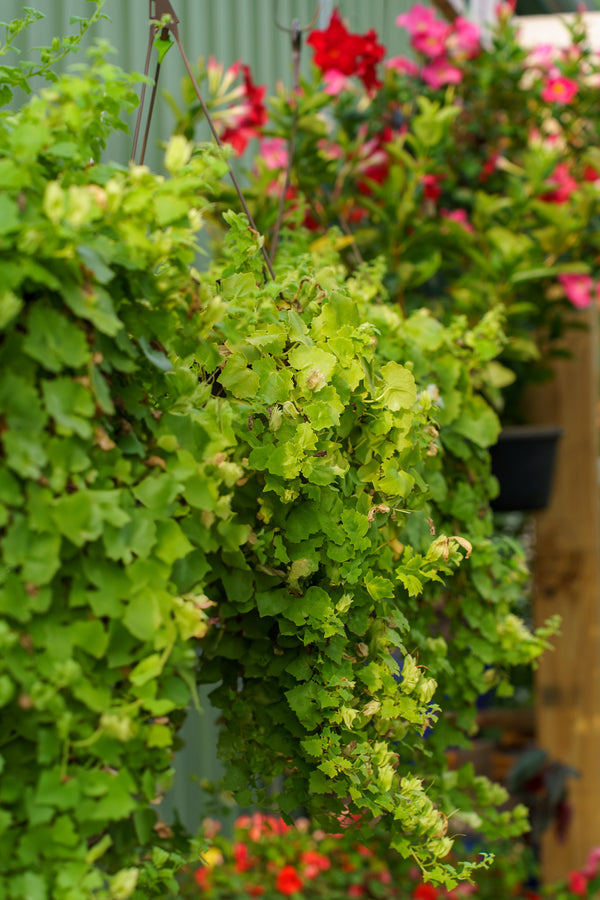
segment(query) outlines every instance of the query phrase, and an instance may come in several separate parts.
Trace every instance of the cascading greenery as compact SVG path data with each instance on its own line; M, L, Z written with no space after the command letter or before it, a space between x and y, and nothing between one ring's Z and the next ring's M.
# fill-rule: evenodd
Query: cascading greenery
M15 113L0 116L0 646L0 898L46 900L163 896L177 890L159 803L171 777L173 743L198 681L218 684L213 697L223 709L221 752L229 765L229 784L243 803L284 774L279 804L287 814L301 805L324 823L349 812L367 835L372 818L382 818L394 847L426 868L431 879L452 882L456 872L444 861L455 826L446 817L458 806L473 825L479 815L504 835L522 827L522 812L498 814L503 792L468 773L446 773L443 750L472 727L474 700L513 664L531 660L542 650L544 634L532 635L511 611L525 574L519 557L505 553L491 537L488 445L498 432L497 419L475 392L501 342L501 325L492 315L471 331L460 318L445 328L427 313L404 320L384 304L377 265L346 279L331 240L311 248L300 229L283 243L275 283L263 284L258 238L240 217L229 214L229 247L206 274L194 269L197 232L225 164L213 152L174 137L165 154L168 176L98 162L106 139L135 100L131 79L97 57L79 75L62 78Z

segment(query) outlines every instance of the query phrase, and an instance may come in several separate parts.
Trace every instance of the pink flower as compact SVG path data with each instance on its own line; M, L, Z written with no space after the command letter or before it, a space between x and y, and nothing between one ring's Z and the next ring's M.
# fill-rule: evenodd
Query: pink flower
M578 871L574 871L569 874L568 883L569 890L579 896L585 896L587 889L587 879L583 873Z
M441 217L445 219L453 221L460 225L465 231L474 232L474 228L469 221L467 212L463 209L449 210L442 207L439 211Z
M384 62L384 68L393 70L403 74L407 74L411 76L417 76L419 69L415 62L409 58L404 56L394 56L396 57L391 57Z
M557 53L556 46L549 44L539 44L530 50L527 57L527 65L544 69L549 69L554 63Z
M541 196L540 199L546 202L553 202L559 204L567 202L571 196L578 188L578 183L571 175L567 164L563 163L557 165L553 174L548 180L557 186L555 190Z
M260 141L259 146L259 155L269 170L278 170L285 169L288 159L288 152L287 141L283 138L274 137L276 138L267 138Z
M585 865L581 872L588 878L594 878L598 872L600 863L600 847L596 847L591 850L589 854Z
M446 42L446 48L449 55L454 59L469 59L473 58L479 54L481 50L480 35L480 30L477 25L462 17L458 16L455 20L452 27L451 32Z
M330 69L323 73L324 92L331 96L336 96L345 90L346 90L350 82L349 77L339 70L334 69Z
M431 87L436 89L446 84L459 84L463 78L463 72L455 66L451 65L449 61L444 57L438 57L423 67L421 74L422 79Z
M399 15L396 19L396 25L403 27L408 31L411 36L421 31L426 30L435 22L435 15L432 9L416 2L412 7L409 12Z
M568 300L578 309L582 309L591 305L592 301L591 293L593 286L593 282L590 276L582 274L570 274L566 273L558 276L559 281L563 287ZM581 873L576 872L571 874L572 876L581 875Z
M434 20L425 27L417 31L412 35L411 44L415 50L431 58L435 58L444 54L445 50L445 43L449 33L449 28L444 23Z
M501 0L495 7L495 14L498 21L502 24L506 24L511 19L515 12L517 0Z
M550 103L569 104L578 91L578 83L563 76L549 78L541 94L542 101Z

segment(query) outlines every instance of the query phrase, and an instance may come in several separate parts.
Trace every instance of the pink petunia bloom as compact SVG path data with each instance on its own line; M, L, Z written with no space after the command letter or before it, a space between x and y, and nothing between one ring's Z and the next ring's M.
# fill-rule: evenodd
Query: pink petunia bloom
M590 276L582 274L560 274L558 279L564 289L568 300L578 309L584 309L591 305L592 301L591 293L593 286L593 281ZM585 876L578 872L572 872L572 876L581 876L585 881Z
M557 77L550 77L541 93L541 97L544 102L552 103L565 104L570 103L578 91L578 83L563 76Z
M474 232L474 228L469 221L467 212L463 209L449 210L441 207L439 211L441 217L459 224L465 231Z
M422 54L431 58L435 58L444 54L446 47L446 43L450 30L444 23L434 20L425 27L414 32L411 38L411 44L414 49Z
M334 69L330 69L323 73L324 92L331 96L337 96L349 87L350 81L349 77L339 70Z
M397 26L405 28L411 36L417 33L427 29L436 21L433 9L416 2L412 7L409 12L397 16L396 21Z
M437 89L446 84L459 84L463 78L463 71L457 67L452 65L445 57L438 57L423 67L421 71L422 80L431 87Z
M262 139L259 144L259 155L269 170L280 170L285 169L288 161L288 146L287 141L283 138L274 137Z
M401 74L407 74L411 76L415 76L419 73L419 68L415 62L406 56L394 56L396 57L391 57L384 62L384 68L393 70L398 72Z
M581 872L588 878L592 878L596 876L600 867L600 847L595 847L589 853L584 867Z
M458 15L453 24L450 35L446 41L446 49L450 57L457 60L470 59L474 58L481 52L480 31L479 27L474 23Z
M539 44L532 48L527 55L526 63L529 67L536 68L540 68L546 70L553 66L555 62L557 54L557 50L555 46L550 44Z
M495 15L499 23L504 24L508 22L515 13L517 0L501 0L495 7Z
M540 199L546 202L553 202L559 204L567 202L571 196L578 188L578 183L571 175L567 164L562 163L556 166L554 173L550 176L549 181L557 187L554 190L541 196Z
M569 874L568 885L570 891L578 896L584 896L587 892L587 879L583 873L578 871L574 871Z

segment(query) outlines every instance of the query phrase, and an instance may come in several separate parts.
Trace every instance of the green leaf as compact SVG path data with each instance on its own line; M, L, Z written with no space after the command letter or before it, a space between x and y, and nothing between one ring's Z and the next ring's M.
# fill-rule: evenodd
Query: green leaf
M19 210L17 202L5 193L0 193L0 236L18 230L20 226Z
M173 371L174 367L164 352L152 348L145 337L138 338L138 343L143 352L146 357L155 367L164 372Z
M161 655L155 653L149 656L136 665L129 675L129 678L133 685L139 686L143 685L159 676L162 671L164 664Z
M411 408L416 401L417 391L414 377L409 370L395 362L391 361L381 367L381 375L384 381L384 391L379 399L383 399L385 407L393 411Z
M241 399L246 399L253 398L257 394L260 384L259 376L252 369L248 368L247 362L243 356L235 354L229 357L219 377L219 382L235 396Z
M60 433L68 435L74 433L85 439L89 439L92 434L91 424L87 420L94 415L95 409L93 398L89 390L81 384L65 377L53 379L53 381L42 381L42 391L47 411L54 419Z
M28 333L23 343L23 351L40 363L47 369L53 372L60 372L65 366L79 368L86 365L92 356L84 332L74 323L46 304L38 303L32 307L27 320Z

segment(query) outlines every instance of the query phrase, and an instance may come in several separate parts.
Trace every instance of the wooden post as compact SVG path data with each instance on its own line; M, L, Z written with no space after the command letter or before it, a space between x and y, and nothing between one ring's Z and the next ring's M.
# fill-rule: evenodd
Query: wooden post
M582 865L590 848L600 845L600 530L599 517L597 409L598 395L598 351L596 309L582 314L590 325L587 332L574 332L566 339L574 358L556 362L556 378L537 392L531 410L533 421L539 424L558 424L565 429L558 453L558 462L550 508L536 516L535 619L538 625L555 613L562 617L561 635L553 641L555 649L543 655L536 675L536 719L537 743L553 758L577 769L581 777L570 780L569 798L572 808L572 818L565 843L560 843L552 832L544 838L542 869L546 883L567 877L570 871Z

